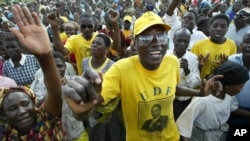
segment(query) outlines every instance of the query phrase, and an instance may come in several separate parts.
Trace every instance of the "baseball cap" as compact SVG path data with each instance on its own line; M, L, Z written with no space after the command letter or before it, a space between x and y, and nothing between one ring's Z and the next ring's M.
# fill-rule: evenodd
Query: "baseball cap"
M247 8L244 8L238 11L235 16L237 18L249 18L250 16L250 8L249 7L245 7Z
M148 11L146 12L140 17L135 21L134 26L134 36L138 35L150 27L156 25L160 25L165 28L166 32L167 31L171 29L171 27L165 23L164 22L161 17L156 14L155 13L151 11Z
M123 20L123 21L127 21L126 20L130 22L131 23L132 21L132 17L130 16L125 16Z

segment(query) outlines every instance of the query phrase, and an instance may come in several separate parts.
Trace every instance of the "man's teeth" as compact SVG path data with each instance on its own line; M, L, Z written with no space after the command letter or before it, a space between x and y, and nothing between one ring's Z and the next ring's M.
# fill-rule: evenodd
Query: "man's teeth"
M161 53L160 51L153 51L148 53L151 55L157 55Z

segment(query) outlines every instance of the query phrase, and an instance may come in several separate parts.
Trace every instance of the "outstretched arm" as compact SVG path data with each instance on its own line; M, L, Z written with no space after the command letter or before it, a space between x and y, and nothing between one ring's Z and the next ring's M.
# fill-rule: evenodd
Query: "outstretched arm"
M18 25L19 30L15 29L10 29L11 32L17 37L18 41L24 49L36 56L38 60L42 70L44 74L44 80L47 90L47 98L46 96L44 107L46 111L54 115L59 115L61 112L61 84L51 52L50 44L48 35L40 20L38 15L35 13L30 13L30 12L27 7L21 7L17 5L13 6L12 5L12 10L16 24Z
M99 105L103 102L103 98L100 94L101 90L101 83L102 83L100 74L99 76L96 71L91 69L88 69L88 70L84 72L84 76L76 76L72 79L74 80L69 80L63 87L63 95L69 107L72 111L74 115L77 120L84 120L88 118L89 114L95 107Z
M223 77L223 75L215 75L213 76L207 80L203 80L201 87L201 89L199 90L197 90L185 87L179 86L177 84L176 89L176 96L206 96L212 93L215 93L216 95L220 94L221 90L222 92L222 87L223 87L221 83L218 81L217 81L218 79Z

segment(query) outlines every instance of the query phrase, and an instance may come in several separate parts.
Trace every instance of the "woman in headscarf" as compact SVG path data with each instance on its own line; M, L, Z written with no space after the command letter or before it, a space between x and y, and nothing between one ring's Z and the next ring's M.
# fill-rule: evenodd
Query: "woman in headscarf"
M62 128L60 117L61 113L62 104L61 95L62 92L60 79L58 74L56 68L53 58L51 54L50 45L49 39L47 33L43 27L38 15L35 13L30 13L27 7L13 6L12 10L14 17L14 19L18 26L19 30L14 29L10 29L14 34L17 38L22 47L30 53L34 54L38 60L44 74L44 79L47 90L47 95L45 99L44 106L40 109L36 109L36 100L35 95L32 90L25 87L19 86L21 87L1 88L0 91L0 109L6 121L0 125L0 140L26 140L32 141L43 140L67 140L66 134Z

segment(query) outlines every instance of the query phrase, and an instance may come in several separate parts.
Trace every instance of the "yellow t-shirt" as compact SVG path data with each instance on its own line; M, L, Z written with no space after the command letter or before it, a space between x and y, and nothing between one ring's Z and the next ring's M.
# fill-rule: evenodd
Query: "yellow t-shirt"
M103 82L101 95L104 97L104 106L110 101L120 96L122 105L122 109L126 130L126 141L179 141L179 134L173 116L173 101L175 97L176 86L179 82L179 69L180 65L177 59L174 55L166 55L163 60L160 66L157 70L151 71L145 69L141 64L137 55L124 59L120 60L111 66L109 70L104 74L103 78ZM157 124L153 125L151 129L147 130L142 128L144 124L152 118L151 110L153 106L157 104L161 106L161 117L155 120Z
M59 36L62 41L66 41L68 38L67 34L65 33L67 32L63 32L59 34Z
M65 45L65 46L69 51L69 53L74 53L76 58L77 67L78 73L80 76L82 73L82 60L87 57L91 56L91 49L90 51L91 45L92 43L97 34L97 33L94 32L91 39L89 40L85 40L87 39L83 38L82 34L74 35L71 36L67 41Z
M126 38L130 35L132 35L132 31L130 30L122 30L125 37Z
M201 74L201 79L203 79L208 75L212 73L214 69L220 65L220 60L221 62L220 55L222 54L226 54L224 55L229 56L236 53L237 52L237 48L235 42L232 40L227 38L227 40L222 44L217 44L213 42L209 39L206 39L196 42L191 49L191 53L192 52L198 56L201 54L204 56L205 56L209 53L210 53L210 57L208 59L207 63L202 67Z

